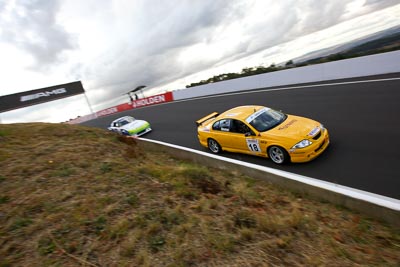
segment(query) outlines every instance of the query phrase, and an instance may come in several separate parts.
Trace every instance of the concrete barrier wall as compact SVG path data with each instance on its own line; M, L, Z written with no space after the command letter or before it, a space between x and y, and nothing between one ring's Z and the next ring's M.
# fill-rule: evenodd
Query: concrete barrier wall
M196 97L253 89L277 86L303 83L316 82L327 80L341 79L391 73L400 72L400 50L391 52L349 59L290 69L268 73L230 80L209 84L189 88L182 90L174 91L173 96L174 100L179 100Z
M250 177L267 181L275 185L299 194L325 201L354 210L378 220L382 220L396 227L400 227L400 200L382 196L367 192L303 176L249 163L231 159L212 154L178 146L144 138L137 139L144 148L149 151L164 151L178 158L191 161L201 165L231 171L237 171Z

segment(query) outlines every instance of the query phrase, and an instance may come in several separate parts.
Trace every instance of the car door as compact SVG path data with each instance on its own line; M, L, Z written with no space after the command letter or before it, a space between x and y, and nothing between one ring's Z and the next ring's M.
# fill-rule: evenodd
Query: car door
M252 154L258 154L262 153L262 148L261 150L260 142L258 137L251 128L243 122L239 120L232 120L230 132L232 133L231 137L232 147L239 152L243 153Z
M222 149L226 150L230 150L232 149L231 145L230 136L231 135L230 131L231 119L222 119L215 122L212 127L212 133L211 137L217 141L222 148Z

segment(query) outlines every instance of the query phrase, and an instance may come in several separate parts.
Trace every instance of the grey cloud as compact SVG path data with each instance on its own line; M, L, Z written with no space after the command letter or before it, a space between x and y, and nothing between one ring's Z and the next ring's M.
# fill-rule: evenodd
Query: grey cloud
M155 50L162 48L164 49L168 49L185 46L196 42L207 37L209 32L213 30L213 27L218 25L222 22L229 11L230 5L223 1L182 1L180 5L176 5L173 1L169 1L170 3L160 8L158 17L149 18L149 23L154 26L154 31L150 31L150 34L146 36L149 42L153 42ZM148 8L153 8L152 6L148 6Z
M144 28L131 32L127 31L118 44L111 53L103 56L95 66L88 66L85 71L91 77L97 76L96 86L108 86L115 83L115 88L109 90L111 96L116 90L118 94L138 84L157 85L179 78L178 74L185 75L196 70L196 66L191 66L191 70L183 70L176 60L181 48L188 47L210 36L215 26L219 25L226 15L230 13L229 4L219 1L182 1L180 5L175 5L170 1L166 1L157 6L147 5L141 7L142 13L137 19ZM97 73L104 73L100 78Z
M307 1L303 1L299 3L293 3L293 12L298 19L289 33L292 39L304 35L309 34L334 25L340 21L341 17L344 13L347 1L346 0L326 1L312 0Z
M332 26L342 21L348 0L323 1L317 0L299 1L293 0L281 1L278 8L272 11L266 10L265 20L252 24L240 25L245 28L246 36L238 36L241 41L232 44L221 51L218 58L207 60L200 58L189 66L182 66L177 59L181 49L201 42L211 43L217 38L216 27L232 23L245 21L250 3L246 1L209 1L178 1L167 1L152 5L147 1L140 1L140 14L134 14L138 18L129 21L140 25L139 29L127 31L119 44L106 56L100 59L96 66L87 67L86 72L90 78L96 78L95 87L107 88L107 92L100 96L96 97L95 101L100 102L111 97L116 94L120 94L140 84L151 86L158 86L223 63L243 58L265 49L313 32ZM394 1L379 1L371 0L366 3L375 9L379 9Z
M266 10L265 20L252 24L240 24L248 16L246 12L251 4L247 1L178 1L164 1L155 6L141 0L140 12L135 20L127 20L132 23L139 23L142 27L135 31L128 31L117 47L103 55L98 63L94 66L87 67L86 72L89 76L96 79L95 87L107 88L102 96L95 97L95 102L99 102L116 94L121 94L139 84L144 84L153 87L168 83L188 75L231 61L245 57L265 49L313 32L335 25L343 20L343 16L348 0L324 1L315 0L301 1L290 0L280 2L280 6L272 11ZM246 36L239 37L240 41L233 43L220 52L220 57L213 60L205 60L200 58L189 66L183 66L176 60L182 49L200 42L212 43L217 37L216 27L239 21L240 27L245 27ZM366 4L373 5L376 10L383 7L382 1L370 1Z
M265 10L265 19L250 23L246 20L252 3L246 0L240 1L223 0L219 1L212 0L192 1L188 0L176 1L159 1L135 0L134 8L122 16L113 12L110 2L95 1L95 11L88 15L87 20L101 18L110 24L117 23L115 31L105 33L113 42L96 58L96 62L77 62L70 66L70 76L75 80L82 79L83 83L93 92L100 92L90 94L92 104L98 105L119 96L138 85L144 84L150 87L160 86L194 73L249 56L255 53L301 36L332 26L342 21L348 0L323 1L317 0L298 1L294 0L279 1L279 5L275 9ZM75 47L74 40L56 21L60 1L37 0L20 2L12 12L13 17L12 21L0 20L0 26L8 30L1 32L1 38L5 38L34 56L38 64L49 65L58 62L63 52ZM222 49L215 58L202 58L182 65L178 58L182 50L199 43L209 44L218 40L221 28L237 22L245 34L238 36L239 40ZM396 4L396 0L367 0L365 4L373 11ZM74 3L79 14L80 3ZM201 51L202 54L207 55L207 51Z
M399 1L397 0L366 0L366 3L365 1L364 6L373 6L375 8L379 9L388 7L399 4Z
M14 8L3 6L2 12L7 12L10 19L0 19L0 25L3 30L0 35L1 39L25 51L35 59L35 65L31 68L44 68L58 62L62 53L75 47L73 39L68 34L56 21L56 17L59 6L59 1L35 0L16 1Z

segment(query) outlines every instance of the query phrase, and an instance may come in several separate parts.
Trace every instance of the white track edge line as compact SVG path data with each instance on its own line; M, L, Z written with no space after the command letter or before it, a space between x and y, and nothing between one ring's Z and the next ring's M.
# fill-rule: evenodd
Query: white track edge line
M301 182L310 185L331 191L357 199L365 201L397 211L400 211L400 200L357 189L321 180L314 178L301 175L271 168L251 163L245 162L216 155L200 151L193 149L180 146L159 141L143 138L138 139L158 144L194 153L224 161L229 162L251 168L278 175L283 177L289 179Z

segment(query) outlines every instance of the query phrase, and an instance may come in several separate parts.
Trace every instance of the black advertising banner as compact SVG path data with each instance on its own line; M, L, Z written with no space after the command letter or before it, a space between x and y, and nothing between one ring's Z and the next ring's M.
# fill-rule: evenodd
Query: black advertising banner
M34 90L8 95L0 96L0 112L3 112L21 108L38 104L43 103L84 93L84 91L81 81L76 81L78 82L73 82Z

